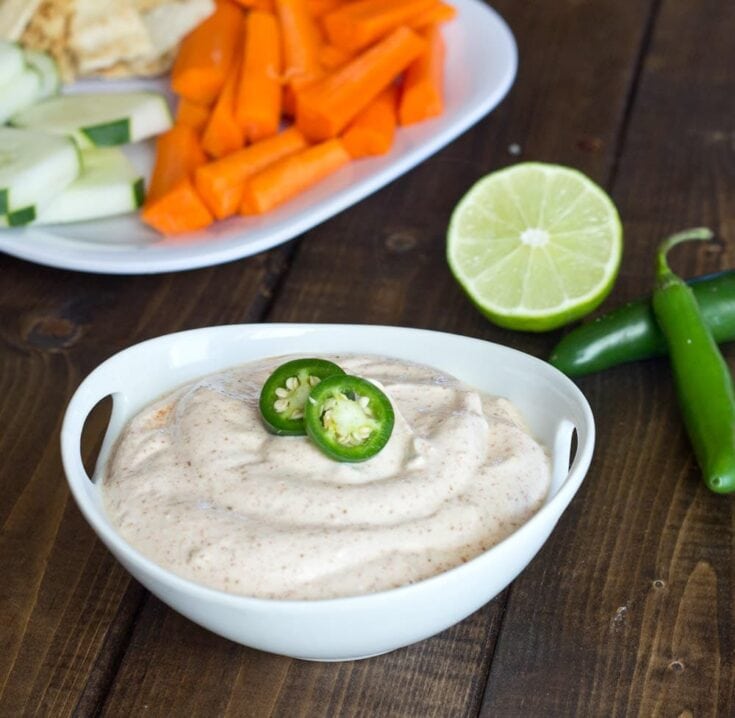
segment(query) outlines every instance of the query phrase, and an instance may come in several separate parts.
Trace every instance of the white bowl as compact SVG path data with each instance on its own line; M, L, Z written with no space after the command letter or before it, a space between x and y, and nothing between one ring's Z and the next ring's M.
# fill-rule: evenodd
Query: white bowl
M504 589L525 567L541 547L579 487L590 464L594 442L594 420L586 399L571 381L547 363L523 353L485 341L432 331L380 326L263 324L213 327L164 336L138 344L111 357L89 375L75 393L67 409L61 432L62 459L70 488L84 516L105 545L136 579L168 605L209 630L245 645L283 655L314 660L346 660L380 654L429 637L464 619ZM198 377L261 358L292 353L330 354L339 353L382 354L432 365L485 392L509 398L521 409L534 436L548 447L552 456L552 482L549 496L540 511L505 540L465 564L418 583L378 593L338 599L305 601L256 599L234 595L201 586L165 570L127 544L114 529L103 510L98 481L115 440L127 421L154 399ZM112 413L93 479L86 474L79 450L84 421L94 406L110 394L113 400ZM578 445L570 468L570 449L575 428Z

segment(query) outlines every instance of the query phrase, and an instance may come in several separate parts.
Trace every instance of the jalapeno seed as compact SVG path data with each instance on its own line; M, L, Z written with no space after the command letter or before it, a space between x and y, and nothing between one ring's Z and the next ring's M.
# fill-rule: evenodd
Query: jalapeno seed
M304 409L309 392L324 379L335 374L344 374L343 370L333 362L314 358L303 358L289 361L279 366L265 382L261 391L259 405L262 418L269 431L279 435L304 435L306 431L304 423Z

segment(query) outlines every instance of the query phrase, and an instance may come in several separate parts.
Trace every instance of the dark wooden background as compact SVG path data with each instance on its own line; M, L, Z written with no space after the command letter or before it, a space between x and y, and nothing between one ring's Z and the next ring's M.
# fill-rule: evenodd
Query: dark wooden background
M312 664L252 651L208 633L168 609L131 579L96 539L70 498L59 461L58 434L64 407L77 385L96 365L123 347L163 333L218 324L266 321L383 323L444 330L497 341L544 358L561 334L518 334L496 328L474 311L451 278L444 259L444 234L451 209L470 183L489 171L523 159L565 163L588 173L611 192L624 219L625 251L619 280L604 308L649 292L656 242L669 231L705 224L716 230L720 243L677 249L672 264L686 276L735 265L735 3L728 0L496 0L519 42L520 70L514 89L497 110L433 158L367 200L281 248L225 266L147 278L99 276L53 270L0 255L0 715L211 716L735 716L735 516L733 498L713 496L702 486L679 419L666 360L645 361L578 381L598 419L598 448L587 480L541 553L511 587L471 617L435 638L382 657L354 663Z

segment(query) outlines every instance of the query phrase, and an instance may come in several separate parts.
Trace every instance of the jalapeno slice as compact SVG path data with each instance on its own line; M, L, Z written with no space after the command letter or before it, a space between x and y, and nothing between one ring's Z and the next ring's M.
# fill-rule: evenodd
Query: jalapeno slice
M344 371L336 364L326 360L314 358L304 358L289 361L281 365L271 374L262 387L259 402L260 411L264 422L269 431L275 434L285 436L305 435L304 410L308 395L321 381L336 374L344 375Z
M306 431L314 443L328 456L342 462L361 462L377 454L388 442L394 426L394 412L389 399L379 388L367 380L352 375L335 375L323 380L309 394L305 410Z

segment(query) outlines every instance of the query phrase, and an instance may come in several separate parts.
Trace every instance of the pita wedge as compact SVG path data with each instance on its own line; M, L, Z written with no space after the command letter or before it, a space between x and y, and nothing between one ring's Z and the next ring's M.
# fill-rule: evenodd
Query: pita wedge
M111 79L123 79L133 77L155 77L163 74L169 71L173 64L176 52L172 51L163 55L145 60L122 61L109 67L103 68L95 72L95 76Z
M164 54L175 48L178 44L190 31L213 13L215 9L215 0L172 0L167 3L152 7L143 13L143 21L148 31L157 54Z
M215 10L215 0L134 0L136 6L142 13L142 18L155 49L151 56L121 61L97 71L97 75L110 78L122 78L132 76L153 76L162 74L169 70L173 62L178 44L185 36Z
M42 0L0 0L0 38L6 39L14 42L19 41L30 20L35 13Z
M47 52L56 59L63 82L69 83L80 77L97 76L116 78L159 75L169 70L180 40L215 10L215 0L0 0L0 24L5 17L14 19L5 26L7 33L20 34L20 42L26 47ZM14 8L16 14L3 15Z
M42 0L38 5L35 12L27 24L20 39L21 44L26 47L37 50L47 52L53 56L57 63L63 81L68 82L73 81L76 75L76 63L68 44L69 26L73 10L74 0Z
M133 4L132 0L76 0L69 30L69 46L76 59L78 70L81 75L91 74L100 69L111 66L117 62L134 60L154 56L155 49L141 16Z
M142 14L146 13L158 7L170 4L174 1L172 0L133 0L134 5L137 10Z

